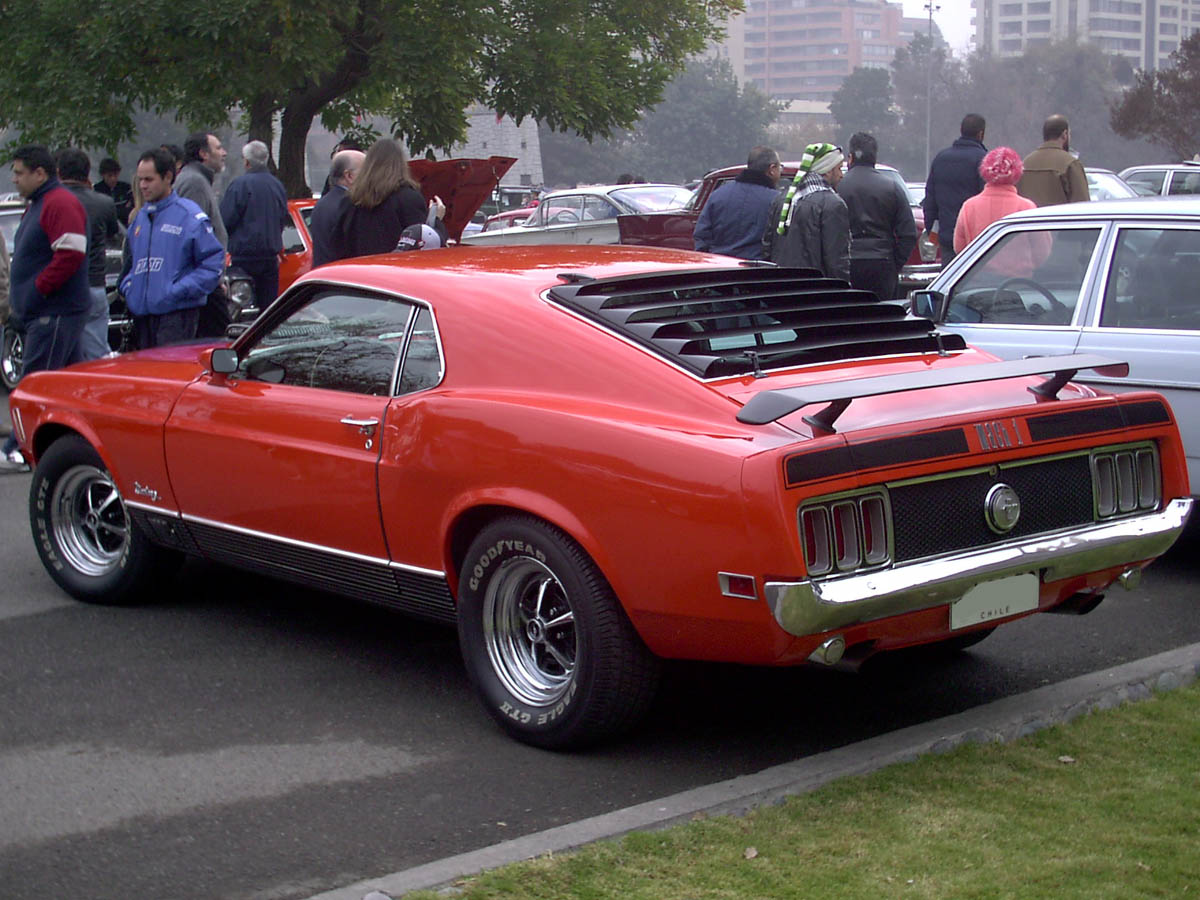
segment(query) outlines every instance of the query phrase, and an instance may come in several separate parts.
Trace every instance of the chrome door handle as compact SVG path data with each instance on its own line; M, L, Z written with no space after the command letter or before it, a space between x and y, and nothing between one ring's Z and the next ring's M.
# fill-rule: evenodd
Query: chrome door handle
M375 418L361 419L350 416L340 419L340 423L359 428L360 434L370 437L379 425L379 420Z

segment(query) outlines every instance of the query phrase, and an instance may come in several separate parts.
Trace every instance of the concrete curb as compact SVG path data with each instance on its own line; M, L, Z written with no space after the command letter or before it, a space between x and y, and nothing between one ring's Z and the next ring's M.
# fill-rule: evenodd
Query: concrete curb
M816 788L838 778L866 773L930 753L944 752L966 743L1014 740L1096 709L1107 709L1188 684L1200 676L1200 643L1003 699L970 710L755 773L604 814L316 895L309 900L361 900L373 890L397 897L412 891L442 887L461 877L546 854L567 851L595 841L617 837L635 830L657 829L684 822L698 815L736 815Z

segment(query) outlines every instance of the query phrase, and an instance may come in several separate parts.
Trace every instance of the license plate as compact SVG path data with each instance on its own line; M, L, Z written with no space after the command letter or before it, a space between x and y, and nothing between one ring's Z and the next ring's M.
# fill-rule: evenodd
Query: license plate
M980 624L1036 609L1038 604L1039 579L1036 574L1029 573L982 583L972 588L961 598L950 605L950 629L958 629Z

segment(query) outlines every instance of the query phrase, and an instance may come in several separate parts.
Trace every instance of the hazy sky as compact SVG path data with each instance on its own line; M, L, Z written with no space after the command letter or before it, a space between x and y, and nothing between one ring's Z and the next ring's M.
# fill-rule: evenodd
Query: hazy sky
M957 51L965 51L972 33L970 21L974 12L968 0L934 0L934 6L941 6L940 10L935 10L934 19L952 48ZM928 12L924 0L903 0L904 15L912 17L928 17Z

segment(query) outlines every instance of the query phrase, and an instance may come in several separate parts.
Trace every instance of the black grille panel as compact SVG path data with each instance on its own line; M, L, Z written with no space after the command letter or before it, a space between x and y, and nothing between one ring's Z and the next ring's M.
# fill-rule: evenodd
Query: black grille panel
M1094 519L1092 487L1089 457L1085 454L1002 468L997 476L983 472L889 488L894 529L894 560L901 562L1008 541L1013 539L1092 523ZM988 490L996 483L1006 483L1015 490L1021 501L1021 516L1011 533L999 535L990 530L984 517L984 503Z

